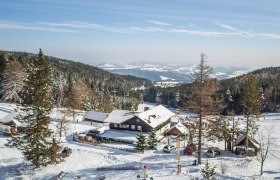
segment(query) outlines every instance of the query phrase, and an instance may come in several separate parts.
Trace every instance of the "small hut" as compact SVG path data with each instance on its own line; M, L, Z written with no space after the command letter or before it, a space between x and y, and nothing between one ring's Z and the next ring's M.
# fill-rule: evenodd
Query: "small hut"
M13 135L18 133L18 127L20 126L20 122L14 118L18 115L18 114L14 112L9 114L8 115L1 119L0 120L0 132L1 132L8 135Z
M239 154L243 155L252 156L256 156L259 150L260 146L258 142L259 141L257 141L253 138L252 137L248 137L248 147L246 150L246 135L241 135L237 140L235 146L236 149L235 150L236 155L240 155Z
M181 123L178 123L174 125L166 132L166 135L183 136L187 135L188 131L186 127Z

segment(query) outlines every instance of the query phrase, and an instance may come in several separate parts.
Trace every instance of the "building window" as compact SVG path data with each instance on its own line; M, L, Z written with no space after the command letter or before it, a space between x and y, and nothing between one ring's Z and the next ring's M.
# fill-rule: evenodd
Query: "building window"
M137 130L140 131L142 131L142 126L137 126Z
M120 128L127 129L129 129L129 125L124 124L120 124Z
M131 129L134 130L135 130L135 125L131 125Z
M150 110L149 109L149 107L144 107L144 111Z

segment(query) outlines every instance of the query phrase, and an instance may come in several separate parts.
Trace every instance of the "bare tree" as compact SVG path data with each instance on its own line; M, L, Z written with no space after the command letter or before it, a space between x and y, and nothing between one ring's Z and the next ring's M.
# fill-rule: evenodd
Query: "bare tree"
M13 61L9 61L4 72L3 91L2 89L3 95L3 99L6 100L11 100L16 102L20 102L19 92L22 90L23 86L23 81L26 76L26 75L22 66L17 60L11 60Z
M263 173L263 167L266 160L268 156L269 155L270 155L275 158L278 158L278 155L276 154L280 153L276 150L280 147L276 147L275 140L275 139L271 137L271 130L266 130L266 133L262 132L264 131L259 131L257 135L259 143L260 149L259 147L259 152L257 156L257 159L260 164L261 164L260 175L264 174Z
M216 140L220 141L224 140L225 148L226 151L227 149L231 150L231 137L232 139L231 132L231 128L229 122L229 118L224 116L218 116L208 120L209 123L207 131L207 139L210 140L214 141Z
M77 110L86 109L85 106L88 100L89 102L90 100L90 93L89 89L85 83L81 80L78 80L74 86L73 86L69 95L66 101L67 107L71 110L74 122L75 120Z
M59 120L57 126L56 125L57 129L57 132L59 136L59 142L61 142L61 140L63 133L64 133L66 137L67 132L69 129L69 127L67 121L67 115L68 117L71 113L72 112L68 110L70 109L64 109L59 111L62 113L62 116L63 114L62 118L58 119Z
M201 164L201 159L202 133L203 135L202 128L202 117L206 115L214 114L215 110L216 110L214 106L215 105L214 100L214 94L217 90L218 89L218 85L217 81L211 78L210 75L212 71L212 67L208 66L206 63L205 58L206 60L206 55L202 53L200 62L195 71L193 75L194 81L194 82L191 93L188 96L188 108L192 111L198 114L199 119L198 124L198 164Z

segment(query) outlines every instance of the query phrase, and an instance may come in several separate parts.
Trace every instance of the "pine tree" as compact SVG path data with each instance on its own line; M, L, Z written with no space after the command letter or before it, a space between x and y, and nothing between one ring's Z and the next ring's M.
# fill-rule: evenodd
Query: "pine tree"
M211 168L209 165L208 160L207 160L204 168L202 169L201 170L201 175L202 175L204 180L216 180L216 175L215 168L216 168L215 166Z
M149 135L148 144L150 148L155 148L158 142L158 140L155 132L154 129L152 129Z
M1 53L0 56L0 80L2 80L3 79L4 71L6 67L7 61L3 53Z
M248 147L248 137L250 133L254 133L250 135L252 135L257 131L258 127L256 124L256 117L260 115L260 95L257 89L257 82L256 78L252 75L248 77L248 78L244 85L243 90L242 99L244 110L245 115L246 119L246 150Z
M17 118L19 121L25 125L25 127L22 131L22 136L13 138L13 141L18 149L22 152L26 159L32 163L36 168L50 164L52 155L51 146L52 143L50 137L52 133L49 127L50 119L49 115L52 107L51 100L51 93L50 68L48 60L45 57L40 49L37 59L32 61L27 69L27 77L24 81L23 94L22 101L19 108L21 113Z
M212 67L208 66L206 63L206 55L202 53L200 62L196 69L195 73L193 75L194 81L192 90L189 95L188 98L187 102L188 104L188 108L192 111L198 114L199 118L199 120L197 124L198 130L198 164L201 164L201 158L202 138L203 134L202 123L202 117L208 115L214 114L216 109L214 101L214 95L218 88L218 86L217 81L211 78L210 75L212 71Z
M0 97L1 99L2 85L2 84L4 76L4 72L6 68L7 61L3 53L1 53L0 56Z
M137 145L136 146L137 152L144 153L145 150L147 146L146 141L146 139L144 135L142 134L144 133L140 133L136 138L137 138Z

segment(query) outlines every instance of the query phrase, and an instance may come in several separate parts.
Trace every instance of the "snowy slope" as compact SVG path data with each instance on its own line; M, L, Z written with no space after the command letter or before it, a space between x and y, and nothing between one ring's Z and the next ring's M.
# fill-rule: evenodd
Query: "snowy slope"
M177 165L177 161L175 157L175 152L168 154L162 152L162 147L159 147L158 150L149 150L142 154L128 152L105 147L73 142L70 134L77 132L84 132L97 127L79 123L69 122L70 130L67 137L61 145L73 148L73 153L62 162L56 165L52 165L32 171L23 157L17 149L6 147L4 144L11 138L0 136L0 179L32 179L51 179L61 171L68 173L65 179L75 179L78 174L84 179L96 179L98 175L106 174L106 179L115 180L123 179L124 180L137 180L136 176L143 173L141 169L137 169L147 164L150 176L157 180L181 180L190 179L193 177L201 177L199 171L200 167L190 165L196 157L195 155L189 156L183 154L183 148L181 148L182 175L177 175L176 171ZM275 157L269 156L264 167L264 176L258 177L260 166L254 157L238 157L234 154L222 151L222 156L208 159L211 166L216 165L217 175L219 179L269 179L280 178L280 159ZM264 119L259 121L261 130L271 129L276 145L271 146L274 149L279 149L280 143L280 114L266 114ZM207 146L218 146L223 150L224 142L205 142L202 159L204 163L207 159L205 154ZM119 167L135 167L136 170L116 170L100 171L96 169L100 167L114 168ZM228 166L226 174L221 174L221 163ZM55 131L55 126L56 122L52 122L51 126ZM181 147L187 142L181 141ZM122 147L122 144L117 145ZM124 148L128 145L123 145Z

